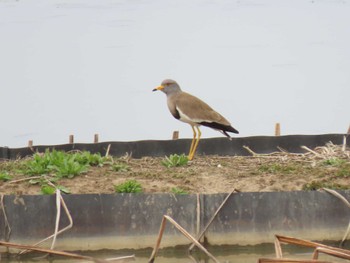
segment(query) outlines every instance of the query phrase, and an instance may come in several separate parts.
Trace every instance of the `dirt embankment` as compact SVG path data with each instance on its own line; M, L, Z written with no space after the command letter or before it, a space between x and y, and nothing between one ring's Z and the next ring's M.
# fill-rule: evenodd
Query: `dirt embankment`
M338 189L350 189L350 149L343 150L340 146L329 145L311 150L307 148L307 154L295 154L280 152L267 155L256 154L252 153L252 156L246 157L237 156L233 157L205 156L198 156L185 166L168 168L161 164L164 158L147 157L140 159L134 159L127 156L120 158L114 158L113 162L121 164L121 169L112 169L111 165L106 164L101 167L91 167L85 172L70 179L63 178L56 182L75 194L82 193L115 193L114 186L130 180L135 180L141 184L143 192L161 192L212 193L230 192L234 188L244 192L253 191L284 191L316 189L322 187ZM31 183L27 175L11 173L11 180L0 180L0 194L40 194L40 185ZM2 161L0 165L0 171L9 166L13 161Z

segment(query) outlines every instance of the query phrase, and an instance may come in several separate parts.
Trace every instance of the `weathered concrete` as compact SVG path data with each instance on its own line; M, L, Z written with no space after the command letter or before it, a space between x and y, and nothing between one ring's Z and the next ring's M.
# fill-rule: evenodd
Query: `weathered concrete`
M350 211L341 201L327 193L309 191L305 192L239 193L231 196L209 229L206 235L207 241L213 245L225 244L229 245L236 244L241 245L267 243L271 243L275 233L316 240L340 240L346 231L349 221ZM71 213L74 223L74 227L58 238L58 248L69 250L90 250L107 248L112 249L153 247L157 237L162 216L166 214L174 218L177 222L191 233L195 235L197 218L196 219L197 199L196 195L150 194L105 194L99 195L92 194L88 195L65 195L64 199ZM33 243L53 233L56 214L55 196L4 196L4 203L5 210L12 229L10 241L21 243ZM213 195L200 195L201 205L201 226L203 227L225 198L227 194L215 194ZM173 227L169 223L162 242L162 246L170 246L188 244L187 240ZM6 232L4 221L4 216L0 209L0 239L4 241ZM62 213L60 226L64 228L68 223L67 217ZM349 199L350 191L341 191L342 195Z

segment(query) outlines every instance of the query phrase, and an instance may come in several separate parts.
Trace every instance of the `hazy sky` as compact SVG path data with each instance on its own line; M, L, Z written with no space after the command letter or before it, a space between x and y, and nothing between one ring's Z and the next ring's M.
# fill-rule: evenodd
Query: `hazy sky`
M34 144L54 144L67 143L69 134L74 134L76 142L92 142L94 133L99 133L101 141L127 141L170 138L174 130L180 130L180 137L192 137L191 127L174 119L167 110L165 94L151 91L165 78L177 79L182 89L199 97L227 118L240 132L239 136L273 135L275 122L281 122L282 134L300 134L345 133L350 123L350 0L334 0L243 0L239 1L217 0L197 1L179 0L175 1L109 0L28 0L24 1L0 0L0 93L2 112L0 134L0 146L20 147L26 145L28 140L34 140ZM223 136L218 132L202 127L203 137Z

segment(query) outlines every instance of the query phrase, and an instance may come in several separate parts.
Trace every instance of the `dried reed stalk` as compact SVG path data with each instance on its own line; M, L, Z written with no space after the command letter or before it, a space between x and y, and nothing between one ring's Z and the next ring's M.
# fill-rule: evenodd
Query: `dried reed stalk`
M350 250L349 253L346 253L332 249L327 248L323 247L317 247L314 251L312 257L313 259L317 260L318 258L319 253L323 253L326 254L340 258L346 259L350 260Z
M334 190L326 188L322 188L322 190L326 191L328 193L333 195L339 199L349 208L350 208L350 204L346 198ZM350 230L350 220L346 231L340 244L342 247L349 234Z
M258 261L258 263L332 263L334 262L324 261L313 260L297 259L291 259L287 258L279 259L261 258Z
M197 214L196 235L198 236L200 232L201 215L201 209L200 198L200 194L198 193L196 194L197 202ZM200 237L198 240L199 242Z
M13 243L0 241L0 246L4 246L10 248L21 249L27 251L34 251L48 254L67 257L77 259L85 260L94 262L99 263L104 263L114 261L119 261L123 262L136 259L134 255L128 256L124 256L115 258L101 259L88 256L81 255L79 254L62 251L55 250L43 248L28 245L24 245Z
M9 223L7 216L6 210L5 209L4 200L4 196L2 193L1 196L0 204L4 218L5 228L5 239L7 242L10 238L10 235L12 230Z
M307 240L284 236L279 235L275 235L275 246L276 258L281 259L283 258L281 243L293 244L296 245L313 248L316 250L317 248L319 252L321 252L326 253L333 256L343 258L350 259L350 251L348 250L343 249L329 246L319 243ZM315 256L317 255L317 252L314 252Z
M204 247L191 235L173 219L170 217L164 214L161 224L158 237L156 243L156 245L153 250L149 260L148 263L153 263L155 260L156 255L159 249L159 248L163 234L165 229L166 223L168 221L176 228L188 239L193 243L209 257L215 262L218 263L220 262Z
M64 200L61 195L59 190L57 188L56 193L56 210L57 208L56 219L55 230L54 234L53 234L38 242L33 245L34 247L37 246L50 239L53 238L53 242L51 246L51 250L52 249L55 243L57 235L58 235L66 231L71 228L72 228L73 224L73 221L69 211ZM62 229L58 231L59 222L60 216L60 209L61 205L63 207L66 214L68 218L69 222L69 224L65 227ZM26 250L22 251L19 253L22 254L29 252Z
M0 241L0 246L2 246L19 249L23 249L26 251L33 251L51 254L54 255L63 256L77 259L81 259L96 262L107 262L106 260L93 258L94 257L85 256L73 253L66 252L62 251L58 251L44 248L36 247L37 246L24 245L13 243L6 242Z
M218 208L211 218L208 223L202 231L197 237L197 241L201 241L200 240L204 235L207 230L214 220L219 212L226 203L230 196L234 193L238 192L238 190L234 189L226 196L226 198L224 200ZM189 248L189 253L194 248L195 244L196 243L192 243Z

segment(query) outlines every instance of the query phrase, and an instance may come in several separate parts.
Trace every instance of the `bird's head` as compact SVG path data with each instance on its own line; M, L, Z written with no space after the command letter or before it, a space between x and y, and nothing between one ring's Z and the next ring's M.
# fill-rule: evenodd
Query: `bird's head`
M155 91L159 90L161 91L168 95L181 91L180 87L179 86L176 81L169 79L167 79L163 81L160 86L159 86L152 90Z

